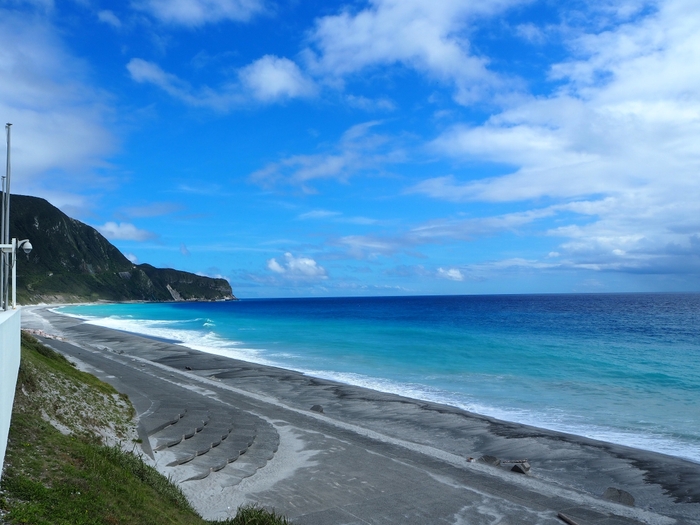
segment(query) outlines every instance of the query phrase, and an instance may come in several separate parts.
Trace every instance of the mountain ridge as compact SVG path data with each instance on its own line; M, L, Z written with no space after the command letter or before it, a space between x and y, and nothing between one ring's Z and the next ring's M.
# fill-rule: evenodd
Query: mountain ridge
M31 254L25 254L20 250L17 255L17 300L23 304L96 301L145 301L150 302L235 300L230 284L224 279L206 277L170 268L156 268L149 264L134 264L94 228L70 217L42 198L20 195L11 195L10 220L10 235L19 239L29 239L33 246Z

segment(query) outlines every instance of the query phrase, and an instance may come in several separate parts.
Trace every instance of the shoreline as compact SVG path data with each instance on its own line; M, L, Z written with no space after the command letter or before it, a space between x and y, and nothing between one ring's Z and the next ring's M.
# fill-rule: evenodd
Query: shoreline
M251 347L253 355L247 356L240 352L237 346L225 347L209 344L204 345L188 336L189 332L159 334L163 331L155 329L155 333L142 332L138 329L149 330L138 324L130 327L128 323L103 323L104 318L82 318L73 314L59 313L77 318L104 328L180 345L190 349L258 365L282 368L314 378L412 399L418 402L433 403L455 408L480 417L490 418L496 421L516 424L539 429L656 453L671 456L700 465L700 456L692 441L679 439L667 428L665 433L649 434L638 428L636 433L620 426L600 424L589 420L585 424L578 420L575 412L568 413L568 419L551 418L538 403L519 409L507 406L485 403L476 395L470 400L453 396L451 391L436 389L420 384L405 383L369 373L359 374L346 374L330 369L317 369L297 363L279 363L256 354L255 346Z
M291 374L298 374L313 381L324 381L329 383L358 389L378 395L395 396L416 404L436 405L446 412L453 411L467 414L471 417L484 420L497 425L512 425L538 433L545 434L550 433L556 436L564 436L576 441L587 442L593 444L602 444L627 450L654 454L686 462L700 466L700 462L687 458L656 451L586 436L578 434L500 418L480 413L461 407L444 402L414 397L403 394L341 381L335 378L330 378L314 375L305 371L262 362L250 361L188 346L186 341L171 339L150 334L104 326L88 322L91 320L76 315L58 312L52 309L59 307L73 305L67 304L58 305L37 305L29 308L38 308L46 309L57 315L76 319L102 329L148 339L159 342L180 346L190 351L223 358L236 362L244 363L251 366L274 369Z
M207 354L184 346L146 338L142 335L86 324L76 318L49 311L54 305L23 309L23 327L53 333L80 345L113 350L120 344L133 358L154 362L185 375L195 375L208 384L219 384L240 390L252 396L262 396L285 409L308 414L311 406L318 405L323 408L322 418L335 426L403 447L469 464L466 458L490 455L509 460L528 458L539 481L591 497L600 497L607 487L616 487L634 495L639 511L674 515L681 508L681 515L700 516L700 465L677 457L526 425L499 420L447 405L419 400L314 377L285 369ZM647 516L636 516L645 523L663 523ZM522 483L524 478L512 481Z

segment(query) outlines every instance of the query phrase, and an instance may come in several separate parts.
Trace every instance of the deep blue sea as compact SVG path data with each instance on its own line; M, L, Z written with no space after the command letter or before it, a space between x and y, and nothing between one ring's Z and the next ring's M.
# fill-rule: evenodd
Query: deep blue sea
M573 295L450 296L241 300L236 302L89 305L60 308L62 312L86 318L93 324L175 340L195 349L254 362L275 365L312 375L416 398L445 403L490 416L678 456L700 463L700 294L581 294Z

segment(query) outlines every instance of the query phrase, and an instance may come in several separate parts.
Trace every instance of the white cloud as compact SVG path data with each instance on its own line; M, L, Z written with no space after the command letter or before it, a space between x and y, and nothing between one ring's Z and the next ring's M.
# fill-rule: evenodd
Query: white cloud
M173 97L189 105L197 107L205 107L219 111L227 111L234 108L244 106L252 102L273 103L295 98L312 96L315 92L315 88L311 80L304 75L295 63L287 59L268 55L239 70L239 82L229 81L216 88L206 86L195 88L177 76L165 71L155 63L138 58L132 58L126 66L132 79L137 82L155 85Z
M154 238L156 235L148 231L139 229L131 223L120 222L120 223L110 221L101 226L96 226L97 230L109 240L118 240L145 241Z
M273 259L268 260L267 265L268 269L276 273L282 274L286 271L284 267L282 266L273 258Z
M190 256L191 254L187 247L184 243L181 243L180 246L180 253L185 256Z
M134 264L138 264L138 260L137 256L132 253L128 253L124 254L127 259Z
M528 41L534 44L540 44L544 42L546 38L542 30L538 27L532 23L525 23L519 25L515 27L515 34Z
M250 175L251 182L266 186L285 184L300 186L305 192L312 193L316 191L308 184L317 179L331 178L343 181L360 172L380 170L387 163L403 162L405 155L402 150L389 143L388 138L370 131L381 122L373 121L353 126L347 130L333 150L326 153L313 155L295 155L268 165Z
M450 243L456 241L472 241L481 237L491 236L506 232L516 232L521 228L541 220L555 216L563 207L553 206L522 212L517 212L496 216L466 219L435 219L420 224L393 235L378 236L374 235L353 235L341 237L332 243L347 251L350 256L360 259L374 259L381 256L390 256L400 252L411 253L414 248L421 245Z
M348 235L338 239L335 244L346 250L350 256L359 259L375 259L380 256L389 256L415 244L399 236L394 238L390 237L382 238L370 235Z
M265 102L270 102L287 98L307 97L314 94L315 88L311 80L304 75L296 64L287 58L282 58L271 55L266 55L253 63L241 69L239 73L242 83L255 99Z
M467 36L469 25L478 18L494 16L511 6L523 2L519 0L496 0L477 2L466 2L462 0L445 0L430 3L423 0L371 0L367 8L352 13L348 8L339 14L319 19L310 37L311 46L305 54L311 69L319 74L338 77L358 73L369 68L400 64L428 74L439 80L454 83L457 89L456 98L460 103L468 103L483 96L484 91L501 82L497 76L487 69L487 59L472 54Z
M110 10L102 10L98 12L98 19L102 22L106 23L116 28L121 28L122 24L119 18Z
M198 27L206 24L219 22L228 20L232 21L245 22L264 10L264 2L260 0L142 0L135 3L135 7L150 14L163 23L193 27Z
M196 106L205 106L212 107L216 109L224 109L229 104L221 96L214 93L207 89L203 92L199 94L193 93L193 88L186 82L181 80L175 75L166 72L160 68L157 64L137 58L129 60L127 68L132 79L139 83L145 83L152 84L160 88L173 97L179 99L184 102Z
M369 98L362 96L346 95L345 100L350 106L367 111L392 111L396 109L396 105L390 100L384 97L376 98Z
M157 217L171 214L184 208L183 205L169 202L155 202L153 203L141 206L134 206L123 209L123 214L129 217Z
M302 220L315 219L325 219L330 218L337 217L341 215L341 213L327 210L312 210L314 211L307 212L299 215L298 219Z
M537 202L547 198L558 204L547 208L559 225L548 228L547 234L564 239L558 251L564 264L586 268L650 272L691 266L696 257L693 238L700 230L698 218L700 153L700 69L688 65L700 63L700 4L687 0L670 0L658 3L658 10L597 34L579 35L569 44L578 51L578 58L555 65L550 73L559 86L551 95L522 99L489 118L483 125L456 125L442 133L431 145L434 151L468 162L483 161L499 164L504 175L461 181L457 176L439 176L425 180L408 190L440 199L462 202Z
M82 190L86 184L96 183L93 169L106 166L105 158L116 149L116 140L108 130L106 123L110 109L104 95L89 85L89 73L85 64L71 55L64 45L57 31L40 17L31 17L0 9L0 31L4 42L0 49L0 112L3 122L12 122L13 191L45 196L54 187L69 192L75 188ZM5 141L1 140L0 154L4 159Z
M457 268L453 268L445 269L441 267L437 269L437 275L442 278L455 281L463 281L464 277L461 271Z
M268 260L267 265L268 269L287 278L297 280L327 279L327 272L322 266L318 265L316 261L310 258L304 257L296 257L288 252L284 254L284 260L280 263L274 258Z

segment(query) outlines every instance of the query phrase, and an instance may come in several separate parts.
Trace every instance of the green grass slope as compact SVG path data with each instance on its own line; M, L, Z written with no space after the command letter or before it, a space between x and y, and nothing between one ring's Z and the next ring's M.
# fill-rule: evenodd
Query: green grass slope
M3 476L0 482L0 523L44 525L181 524L208 524L192 508L178 487L145 463L140 457L117 446L108 446L103 443L103 435L107 434L129 443L133 432L133 409L127 398L93 376L77 370L65 358L42 345L29 335L22 334L22 357ZM249 507L240 509L236 517L220 523L231 525L279 525L287 523L286 519L260 508Z

